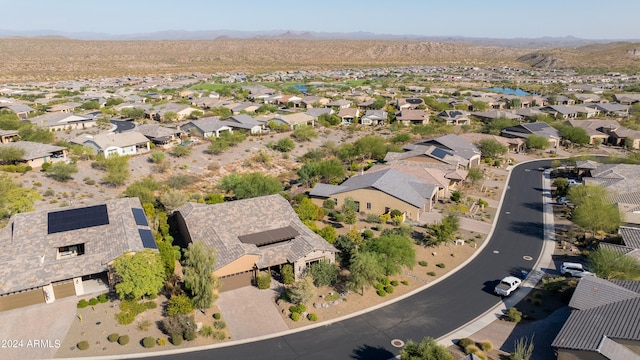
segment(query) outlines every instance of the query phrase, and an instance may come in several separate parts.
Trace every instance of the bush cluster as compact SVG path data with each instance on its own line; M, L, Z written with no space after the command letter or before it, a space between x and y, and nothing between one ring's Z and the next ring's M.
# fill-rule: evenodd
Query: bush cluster
M518 311L517 308L513 307L508 309L507 310L505 314L507 320L511 322L517 323L521 321L522 317L522 312Z
M121 302L119 307L120 307L121 312L116 314L115 317L117 321L120 325L125 325L130 324L134 321L136 316L146 310L156 308L157 304L154 302L150 301L139 303L133 300L127 300Z
M442 269L445 268L445 264L443 263L439 263L435 265L437 266L437 267Z
M291 319L295 322L299 321L300 317L301 317L300 313L294 312L292 312L291 315Z
M83 299L82 299L80 300L79 300L77 304L77 308L82 309L80 308L84 308L90 305L87 300Z
M143 337L142 343L143 347L147 348L151 348L155 347L156 343L156 339L152 337L145 337L144 339Z
M2 165L1 167L0 165L0 170L7 172L18 173L25 173L32 170L32 166L18 165Z
M213 327L218 330L220 330L225 329L227 325L225 321L221 320L218 320L214 322Z
M318 319L318 315L314 313L309 313L307 316L308 320L313 321L317 321Z
M214 312L213 317L215 320L219 320L221 318L221 314L219 313L215 313Z
M97 299L99 303L105 303L109 301L109 297L105 294L102 294L98 296Z
M86 341L81 341L78 343L77 344L77 348L80 350L87 350L89 347L89 342L85 340Z
M183 336L180 334L174 334L172 335L171 336L171 342L174 346L178 346L182 344L183 340Z
M108 341L113 343L114 342L118 341L119 335L117 333L113 333L111 334L107 337Z
M258 288L261 289L269 289L271 285L271 279L272 281L271 274L267 272L265 273L261 273L256 276L256 283Z
M289 311L292 313L302 313L306 311L307 310L305 305L302 303L300 303L300 304L292 306L289 307Z
M130 340L128 335L121 335L118 339L118 343L121 345L125 345L129 343Z
M200 335L204 337L211 337L214 335L214 331L215 332L213 327L209 325L204 325L199 332Z

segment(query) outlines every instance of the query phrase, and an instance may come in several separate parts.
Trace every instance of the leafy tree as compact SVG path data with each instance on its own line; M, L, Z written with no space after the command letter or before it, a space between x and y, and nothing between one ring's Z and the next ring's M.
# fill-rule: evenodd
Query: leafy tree
M155 192L161 188L161 184L149 177L136 181L128 186L125 190L123 194L126 197L138 197L142 203L154 203L156 199Z
M276 144L274 148L278 151L283 152L288 152L294 149L295 147L295 143L289 138L281 138Z
M590 184L588 185L583 185L570 187L567 194L568 199L572 202L577 206L582 205L586 200L590 198L594 198L602 200L606 199L608 195L605 187L600 185L594 185Z
M41 196L36 190L20 187L20 185L12 182L10 178L3 174L0 174L0 218L5 218L17 213L28 212L34 210L34 201L43 199Z
M372 135L368 135L361 138L354 143L356 153L364 159L368 159L381 160L385 158L388 148L385 139L380 136Z
M494 135L500 135L500 131L506 128L518 125L518 121L505 118L498 118L484 123L482 130L483 133Z
M168 122L174 121L178 119L178 115L176 112L170 111L168 111L164 113L163 118L162 116L163 121Z
M549 140L543 136L538 135L534 134L532 134L528 136L526 140L526 144L527 148L532 149L536 149L541 150L547 148L549 145Z
M369 251L378 254L386 276L401 274L403 265L411 269L415 264L415 251L412 240L404 236L396 234L391 234L378 237L367 241L363 247L362 251Z
M129 165L128 161L130 157L124 156L112 155L107 158L105 158L104 154L99 154L92 166L106 171L106 173L102 180L104 183L116 186L123 185L130 176Z
M205 203L208 204L216 204L225 202L224 196L220 195L221 194L209 193L204 198Z
M189 297L183 294L179 294L181 295L176 295L171 297L168 301L167 308L167 316L173 316L181 314L185 315L191 313L194 309L193 303Z
M484 175L482 171L480 168L474 167L469 169L467 175L466 179L470 181L471 181L472 185L475 185L476 182L482 179L483 179Z
M171 154L176 157L185 157L190 155L191 153L191 148L187 146L174 146L171 151Z
M120 110L120 113L122 117L126 118L137 119L141 119L145 118L145 110L141 108L133 107L135 108L124 108Z
M308 274L312 277L314 285L319 287L322 286L328 286L333 284L337 281L339 269L336 265L326 260L321 260L323 261L316 262L309 266L307 270Z
M579 226L585 229L589 229L594 234L600 231L610 232L616 229L621 225L622 219L621 213L616 204L605 198L600 199L596 198L587 198L579 205L577 205L572 214L572 221Z
M483 158L497 158L503 156L508 152L508 148L495 139L481 139L478 144Z
M411 340L407 341L400 353L400 358L403 360L451 360L455 359L445 346L438 344L436 340L430 337L425 337L419 344Z
M183 268L184 274L184 282L187 289L191 294L194 306L202 310L210 307L215 299L214 297L213 290L219 288L219 281L213 274L216 264L216 258L212 249L206 248L202 242L190 243L188 247L184 252Z
M105 106L108 107L112 107L120 104L124 102L124 100L120 98L113 97L106 99Z
M164 284L165 274L164 268L158 253L149 249L145 249L134 254L130 253L125 253L114 260L113 267L118 279L115 286L115 290L121 300L132 299L136 300L141 298L146 295L156 295Z
M603 247L599 247L598 249L590 254L588 259L589 267L598 277L610 280L640 280L640 261L632 257L622 253L617 250Z
M318 137L318 133L311 126L307 125L302 125L297 127L291 135L291 137L300 142L310 141L311 139L316 138Z
M348 282L348 286L353 290L360 290L363 296L365 287L372 286L381 278L385 275L385 270L380 257L376 252L358 252L353 255L350 261Z
M24 159L25 151L22 149L12 146L8 146L0 148L0 161L4 163L9 163L13 164Z
M311 300L313 297L316 289L314 285L313 280L310 276L307 276L297 281L292 285L288 292L288 296L292 303L297 304L305 303Z
M151 153L150 157L150 161L155 164L156 164L163 162L166 158L166 154L163 152L159 151L155 151Z
M568 190L569 192L569 183L567 179L565 178L557 178L553 181L552 185L556 188L555 192L555 196L558 197L562 197L567 196Z
M311 199L307 197L303 197L294 207L294 210L302 221L321 221L324 217L324 210L320 207L314 204Z
M176 260L179 260L181 256L180 247L176 245L172 245L171 238L168 238L164 240L160 240L156 239L156 242L161 259L163 265L165 269L165 274L168 276L174 273Z
M166 333L171 336L173 342L178 336L180 340L184 339L195 339L197 326L196 322L193 315L177 314L179 315L169 316L162 320L162 327L165 332Z
M331 160L317 161L305 163L297 172L301 182L306 184L320 181L324 182L335 183L342 181L345 176L345 170L342 164L336 159Z
M401 132L393 136L389 141L393 144L404 144L410 142L413 138L410 133L405 132Z
M430 242L437 245L438 244L451 241L459 228L459 219L457 215L453 214L447 214L439 223L433 224L430 228L431 238Z
M72 174L78 173L78 169L76 165L71 163L69 164L62 162L56 162L50 167L46 171L47 174L53 178L58 181L65 182L72 179Z
M20 118L14 113L4 109L0 109L0 129L7 130L18 130L22 124Z
M88 110L98 110L100 109L100 105L98 101L92 100L94 101L89 101L82 103L80 107L83 109Z
M328 225L318 230L318 235L319 235L328 242L332 244L336 241L337 237L337 233L336 229L332 226Z
M185 204L189 199L189 195L178 189L170 188L161 193L158 199L162 204L167 212L170 213L177 208Z
M54 133L46 129L41 128L31 124L32 123L22 124L19 130L20 139L24 141L29 141L43 143L52 143L55 137Z
M244 199L268 195L275 194L283 190L282 185L276 178L256 172L257 173L237 174L231 174L222 178L219 184L220 188L224 191L229 192L234 194L235 198L240 199Z
M562 137L574 144L579 145L587 145L590 141L590 137L583 128L579 127L575 127L566 125L558 128L561 133Z

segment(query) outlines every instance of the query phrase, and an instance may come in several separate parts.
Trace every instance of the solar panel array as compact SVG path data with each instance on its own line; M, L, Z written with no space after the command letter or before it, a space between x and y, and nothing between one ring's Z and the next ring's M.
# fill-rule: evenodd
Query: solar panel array
M65 210L48 213L48 219L47 223L48 227L48 234L52 234L69 231L88 228L103 225L109 224L109 218L106 204L87 207Z
M444 159L447 155L451 155L448 152L440 148L435 148L432 152L431 154L436 157L440 159Z
M136 224L139 225L144 226L148 226L149 224L148 223L144 212L143 209L137 208L132 208L133 215L135 219Z
M253 244L259 247L262 246L273 244L287 240L291 240L300 234L291 226L287 226L282 228L274 229L252 234L238 236L239 240L243 243L249 244Z
M152 233L151 230L145 229L138 229L139 234L142 241L143 245L144 248L157 249L157 245L154 238Z

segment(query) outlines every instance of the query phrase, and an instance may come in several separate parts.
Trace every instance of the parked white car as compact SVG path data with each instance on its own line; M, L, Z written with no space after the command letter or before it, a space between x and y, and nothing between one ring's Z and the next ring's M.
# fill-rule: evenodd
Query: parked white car
M567 277L577 277L590 276L594 276L595 274L587 269L581 264L579 263L567 262L563 262L560 270L561 274Z
M503 296L508 296L521 285L521 279L513 276L507 276L501 280L499 284L495 287L494 291L496 295Z

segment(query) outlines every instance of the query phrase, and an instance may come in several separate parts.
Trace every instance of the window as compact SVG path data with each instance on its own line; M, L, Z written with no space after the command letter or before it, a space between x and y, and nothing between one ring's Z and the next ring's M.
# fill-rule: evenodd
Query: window
M367 202L366 204L366 208L367 210L371 210L372 206L370 202Z

